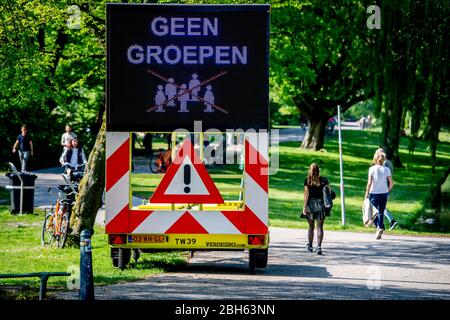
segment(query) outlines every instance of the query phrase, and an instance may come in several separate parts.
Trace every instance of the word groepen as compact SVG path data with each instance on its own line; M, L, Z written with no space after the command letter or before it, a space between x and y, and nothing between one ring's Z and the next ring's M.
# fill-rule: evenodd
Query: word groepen
M155 41L163 37L168 37L175 42L182 37L190 37L193 42L196 40L202 40L203 45L178 45L172 44L165 46L146 44L134 44L129 46L127 50L127 58L130 63L135 64L168 64L172 65L179 64L189 65L206 64L226 65L235 64L247 64L248 46L220 45L221 46L205 45L205 38L219 37L220 26L220 22L219 18L179 17L174 17L168 18L160 16L152 19L149 28L149 32L156 36Z

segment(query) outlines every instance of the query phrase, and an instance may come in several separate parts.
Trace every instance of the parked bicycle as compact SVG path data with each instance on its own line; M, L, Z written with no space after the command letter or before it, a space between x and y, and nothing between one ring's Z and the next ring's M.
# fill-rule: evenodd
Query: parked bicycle
M73 183L73 180L66 174L62 174L63 177L66 183L65 185L59 185L58 199L57 200L50 210L46 209L45 219L42 227L41 240L42 246L51 246L55 240L58 248L63 248L66 242L67 234L69 230L70 218L75 200L76 194L78 194L78 183Z
M150 160L150 171L153 173L165 173L170 165L172 161L171 158L171 151L170 149L165 151L163 149L159 149L157 153L152 156Z
M162 149L158 149L158 152L153 154L153 155L150 159L149 166L151 173L165 173L172 162L171 155L171 149L166 150ZM203 148L204 156L205 154L209 155L203 158L203 162L205 166L209 166L214 164L215 162L216 153L220 151L217 150L222 146L217 142L211 143L208 141L204 141ZM209 150L206 149L209 148Z

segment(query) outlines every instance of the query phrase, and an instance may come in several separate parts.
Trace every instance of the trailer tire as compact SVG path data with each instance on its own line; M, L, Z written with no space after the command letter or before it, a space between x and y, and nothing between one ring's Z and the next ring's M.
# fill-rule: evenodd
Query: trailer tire
M255 274L256 272L256 268L265 268L267 267L268 257L268 249L250 249L249 252L249 270L251 274Z
M256 274L256 253L254 249L249 249L249 270L250 274Z
M255 249L256 253L256 268L265 268L267 267L268 259L268 249Z
M140 256L140 250L138 249L132 249L131 256L134 261L137 262Z
M124 270L126 266L130 261L131 251L130 249L119 248L118 253L118 268L122 270Z

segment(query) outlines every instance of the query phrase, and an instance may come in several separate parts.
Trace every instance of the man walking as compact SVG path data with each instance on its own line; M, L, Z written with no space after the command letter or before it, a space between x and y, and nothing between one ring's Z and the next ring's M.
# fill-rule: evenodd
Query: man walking
M24 123L21 127L21 133L17 138L12 150L12 153L14 153L18 150L20 160L21 164L21 170L22 172L27 171L27 162L31 154L32 157L33 155L33 144L30 136L27 132L27 127Z
M65 128L65 133L62 135L61 140L61 146L65 147L63 151L70 148L70 144L72 140L77 138L77 136L72 130L72 128L68 123Z

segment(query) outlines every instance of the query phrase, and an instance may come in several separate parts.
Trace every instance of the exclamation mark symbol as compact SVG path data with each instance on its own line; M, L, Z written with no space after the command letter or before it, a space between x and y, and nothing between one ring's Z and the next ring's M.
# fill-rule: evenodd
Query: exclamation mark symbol
M189 185L191 181L191 170L190 165L186 165L188 164L184 165L184 183L187 185ZM191 190L189 186L187 186L184 188L184 192L186 193L190 193Z

